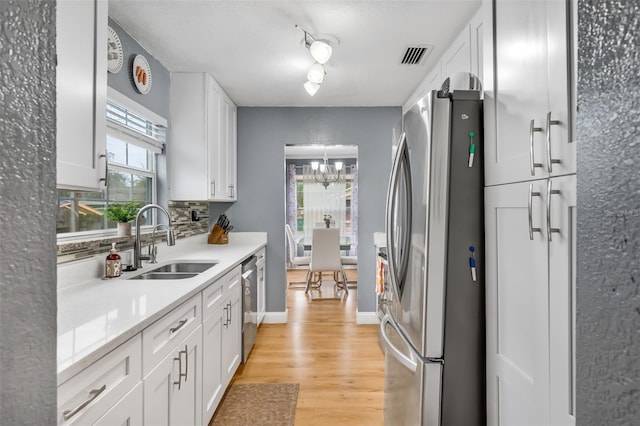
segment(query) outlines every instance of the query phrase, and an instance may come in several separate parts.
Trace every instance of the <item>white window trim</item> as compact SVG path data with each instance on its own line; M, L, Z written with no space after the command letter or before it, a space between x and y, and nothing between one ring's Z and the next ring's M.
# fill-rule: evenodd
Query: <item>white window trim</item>
M166 127L168 126L168 120L134 101L111 87L108 87L107 94L107 98L110 99L131 111L136 113L159 125Z

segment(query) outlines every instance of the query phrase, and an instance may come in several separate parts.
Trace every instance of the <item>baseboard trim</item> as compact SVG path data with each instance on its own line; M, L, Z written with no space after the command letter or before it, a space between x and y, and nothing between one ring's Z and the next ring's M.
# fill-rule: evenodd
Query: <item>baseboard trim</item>
M287 323L288 321L288 311L284 311L286 312L265 312L265 315L263 319L263 323L276 324L283 323Z
M356 323L359 324L379 324L379 319L376 312L361 312L357 311L356 314Z

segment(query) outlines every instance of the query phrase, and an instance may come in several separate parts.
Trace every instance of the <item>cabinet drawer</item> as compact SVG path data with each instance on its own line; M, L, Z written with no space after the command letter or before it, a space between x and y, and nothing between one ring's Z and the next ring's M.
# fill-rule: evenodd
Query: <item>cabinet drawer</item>
M191 333L201 322L201 295L199 294L189 300L173 310L150 326L143 330L142 334L143 358L143 376L145 376L170 352L175 348L175 344Z
M203 322L206 322L209 317L215 312L218 307L222 304L223 300L224 293L226 286L226 276L220 279L219 279L205 289L202 293L203 318Z
M140 333L127 342L106 355L58 387L58 408L57 417L59 425L81 425L92 424L102 416L133 388L142 379L142 346Z
M226 279L224 284L225 286L225 293L228 294L228 292L242 285L241 275L242 273L242 267L243 266L239 265L223 277Z

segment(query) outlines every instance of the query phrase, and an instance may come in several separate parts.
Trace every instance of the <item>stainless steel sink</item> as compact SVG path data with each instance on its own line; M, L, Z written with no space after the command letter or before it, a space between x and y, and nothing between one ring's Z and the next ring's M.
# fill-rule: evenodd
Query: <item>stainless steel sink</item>
M218 262L203 263L187 262L177 262L164 265L153 269L148 272L163 272L186 273L200 273L218 264Z
M147 272L136 276L132 277L128 279L135 280L150 280L179 279L183 279L195 277L199 273L173 273L167 272L169 273L161 272Z
M170 280L191 278L217 265L219 262L176 262L167 264L160 266L138 275L128 278L131 280L161 280L170 279Z

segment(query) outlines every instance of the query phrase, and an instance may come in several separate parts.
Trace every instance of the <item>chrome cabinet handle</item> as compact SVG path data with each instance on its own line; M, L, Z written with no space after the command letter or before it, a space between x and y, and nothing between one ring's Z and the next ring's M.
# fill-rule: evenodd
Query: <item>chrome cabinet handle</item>
M233 185L229 185L229 191L230 189L229 193L230 193L229 197L232 198L234 197L234 187Z
M529 140L530 148L530 168L531 176L535 176L535 168L542 168L544 164L540 163L536 163L534 157L534 132L540 132L544 129L535 126L533 118L530 122Z
M63 419L67 421L83 409L102 393L106 390L106 384L98 389L92 389L89 393L89 397L81 404L73 410L67 410L63 412Z
M211 197L214 198L215 196L215 180L212 180L210 184L211 190Z
M533 228L533 220L532 218L533 214L532 206L533 200L533 196L541 196L540 192L533 192L533 184L530 184L529 190L528 205L528 216L529 230L529 234L530 240L533 240L533 232L541 232L541 228Z
M549 173L552 173L552 164L559 164L561 161L558 159L552 159L551 152L551 138L550 129L551 125L559 125L561 122L558 120L551 120L551 112L549 111L546 117L546 133L547 155L547 168Z
M184 326L188 321L187 319L182 319L184 320L179 321L178 325L175 327L170 328L170 333L174 333Z
M188 367L188 348L185 344L185 349L178 352L178 356L173 359L178 361L178 380L173 382L174 385L178 384L178 389L181 390L181 382L183 376L185 382L187 381ZM185 373L182 372L182 356L183 352L185 355Z
M558 228L552 228L551 223L551 195L559 195L561 191L552 189L552 183L550 179L547 185L547 227L548 241L551 242L553 233L559 233L562 231Z
M100 178L99 181L100 182L104 182L105 187L109 186L108 185L108 153L106 150L105 153L99 155L99 158L104 158L105 160L105 169L104 178Z
M230 304L228 304L223 308L225 312L225 321L223 325L226 327L224 328L228 328L230 322L229 313L230 308Z

